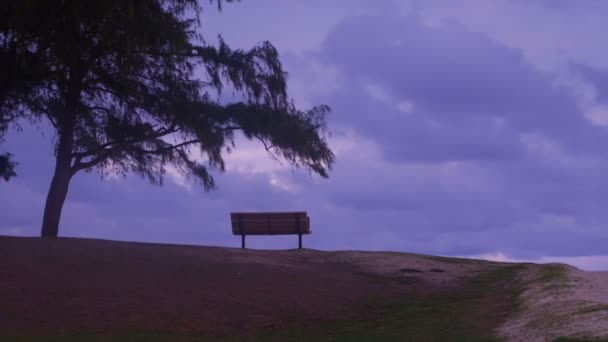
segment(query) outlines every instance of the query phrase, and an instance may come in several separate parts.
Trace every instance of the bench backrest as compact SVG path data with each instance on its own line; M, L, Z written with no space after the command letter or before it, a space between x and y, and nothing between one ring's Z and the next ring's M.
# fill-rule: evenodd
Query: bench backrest
M232 231L234 235L287 235L310 234L310 221L306 212L235 212L231 214Z

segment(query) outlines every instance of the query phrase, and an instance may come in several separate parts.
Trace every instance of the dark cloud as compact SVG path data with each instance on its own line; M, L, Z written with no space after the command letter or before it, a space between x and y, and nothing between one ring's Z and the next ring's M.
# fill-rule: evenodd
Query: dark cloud
M527 6L532 5L558 12L581 12L592 13L598 11L605 11L608 7L605 1L598 0L594 0L582 2L575 0L508 0L514 3Z
M452 23L436 27L427 27L416 17L356 17L343 22L332 30L324 43L324 56L326 61L347 69L354 80L383 82L394 95L415 98L419 106L432 110L438 115L452 116L497 114L502 115L533 113L539 109L547 110L548 100L559 100L554 105L558 108L564 106L572 107L567 96L561 100L558 95L568 95L554 91L548 86L551 80L526 62L520 51L496 43L483 33L473 32L460 24Z
M345 81L339 90L328 94L326 101L335 101L340 120L356 125L365 134L381 141L387 149L387 157L408 160L512 159L521 157L520 133L540 132L581 154L601 143L607 143L606 131L595 127L582 116L573 93L565 88L556 86L553 79L527 62L519 51L494 42L485 34L471 31L462 25L453 22L441 26L429 27L421 23L418 17L388 17L357 17L346 20L334 28L329 34L319 59L341 71ZM372 102L365 95L365 85L379 85L391 104ZM398 110L400 101L410 101L413 108L409 115Z
M597 100L604 104L608 104L608 70L597 68L588 65L577 63L573 63L573 69L577 72L588 82L592 84L596 92Z
M519 52L454 22L436 26L426 26L415 16L401 17L387 16L350 18L337 25L329 34L316 58L326 65L339 70L340 82L318 100L330 103L335 110L334 122L356 129L360 138L375 141L383 158L370 158L369 154L355 154L341 165L344 169L326 189L333 205L351 208L360 216L370 212L382 217L388 211L395 213L393 225L386 223L381 227L404 239L413 232L425 232L434 237L450 234L452 239L436 252L470 254L498 250L534 257L550 254L603 253L601 244L596 242L599 227L608 219L600 206L608 190L601 180L605 164L606 129L592 124L584 115L571 88L556 86L556 76L532 66ZM412 104L405 111L398 107L403 100ZM565 252L570 238L578 244ZM461 166L444 171L451 161Z

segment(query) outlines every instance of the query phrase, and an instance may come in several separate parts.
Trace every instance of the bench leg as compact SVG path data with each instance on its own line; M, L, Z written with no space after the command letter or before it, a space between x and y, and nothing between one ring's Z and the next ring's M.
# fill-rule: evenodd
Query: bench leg
M245 249L245 235L241 235L242 239L242 249Z
M299 249L302 249L302 234L298 234L299 240Z

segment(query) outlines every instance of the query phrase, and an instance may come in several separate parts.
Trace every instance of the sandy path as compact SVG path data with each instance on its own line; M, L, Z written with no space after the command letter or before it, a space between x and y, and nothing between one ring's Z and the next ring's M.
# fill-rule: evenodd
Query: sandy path
M608 271L596 272L588 272L577 270L571 270L571 277L581 279L582 281L575 291L574 296L583 300L600 303L608 304Z
M499 328L499 333L509 341L551 341L560 336L595 337L608 337L608 272L587 272L563 264L564 276L549 281L543 280L543 265L534 265L523 275L527 288L521 296L524 304L521 312Z

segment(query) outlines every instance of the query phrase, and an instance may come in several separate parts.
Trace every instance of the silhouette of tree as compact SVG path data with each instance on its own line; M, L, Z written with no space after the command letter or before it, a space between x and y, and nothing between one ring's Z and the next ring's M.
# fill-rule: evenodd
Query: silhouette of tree
M16 175L14 171L15 164L11 159L11 155L9 154L3 154L1 155L0 156L0 177L1 177L6 181L7 181L12 177Z
M0 137L14 120L25 119L35 123L47 121L53 126L56 163L45 206L41 233L41 237L57 237L62 209L71 179L79 171L98 170L102 176L108 172L139 174L155 184L161 184L167 166L172 166L187 176L199 180L207 190L214 188L214 180L209 171L224 171L224 155L234 148L235 132L241 132L247 139L258 139L272 156L281 156L295 167L303 167L326 178L335 158L325 139L327 106L318 106L306 111L296 108L287 95L285 74L276 49L268 42L263 42L248 50L231 49L220 37L218 44L208 44L200 33L200 15L202 8L196 0L103 0L89 1L67 0L10 1L0 9L0 68L6 80L0 86ZM5 154L0 161L6 179L11 176L14 163ZM236 102L222 101L219 95L228 90L239 96ZM221 8L222 1L209 2Z

